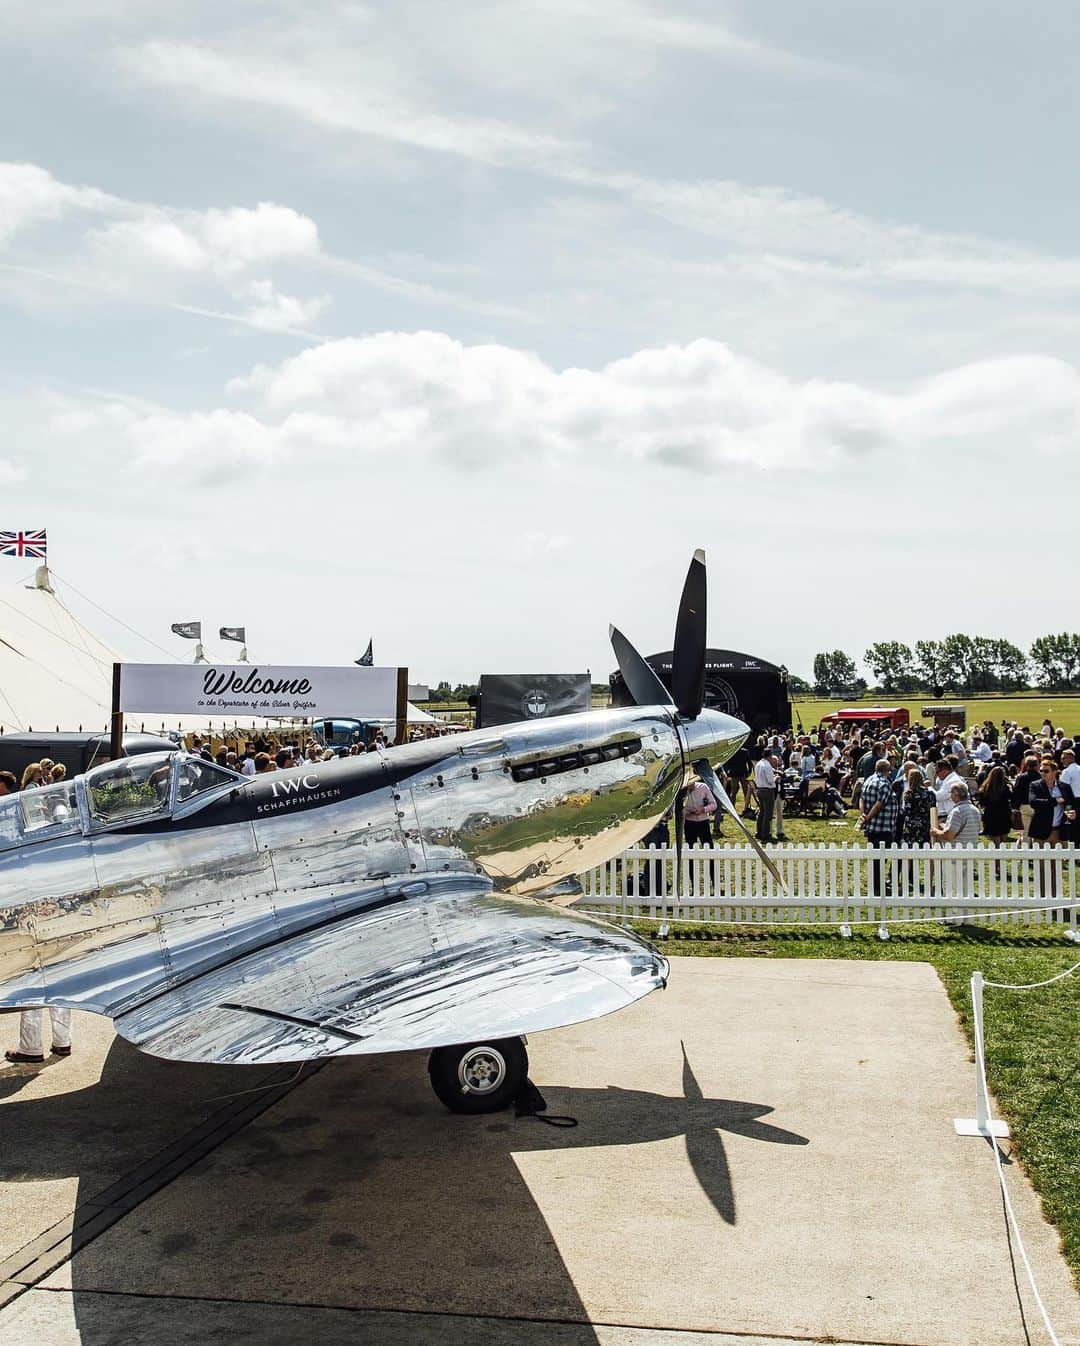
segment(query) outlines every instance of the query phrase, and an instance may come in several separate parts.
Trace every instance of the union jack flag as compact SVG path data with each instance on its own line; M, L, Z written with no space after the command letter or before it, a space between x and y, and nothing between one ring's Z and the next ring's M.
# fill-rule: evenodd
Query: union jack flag
M23 557L35 559L46 559L47 546L45 529L29 531L0 531L0 555Z

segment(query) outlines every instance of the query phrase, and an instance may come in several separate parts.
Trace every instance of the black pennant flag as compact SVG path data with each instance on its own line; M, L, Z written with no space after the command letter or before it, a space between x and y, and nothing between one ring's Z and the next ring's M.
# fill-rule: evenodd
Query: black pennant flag
M246 628L242 627L221 627L219 630L219 638L224 641L229 641L243 644L246 643Z
M188 639L201 640L201 622L182 622L178 623L173 623L170 628L173 633L183 638Z
M362 657L353 662L360 666L373 667L373 642L369 639L367 647Z

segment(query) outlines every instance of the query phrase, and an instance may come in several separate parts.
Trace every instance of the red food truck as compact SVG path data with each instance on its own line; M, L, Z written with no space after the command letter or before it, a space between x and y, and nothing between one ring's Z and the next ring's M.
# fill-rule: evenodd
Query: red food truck
M907 727L910 723L910 715L908 709L901 707L860 706L842 708L822 717L821 725L834 726L841 723L861 723L868 722L882 728L897 729Z

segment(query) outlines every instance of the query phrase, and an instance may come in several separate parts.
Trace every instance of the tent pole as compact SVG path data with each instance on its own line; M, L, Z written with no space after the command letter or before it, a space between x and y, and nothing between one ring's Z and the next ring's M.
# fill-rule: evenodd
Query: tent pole
M121 710L121 679L122 665L114 662L113 666L112 689L112 702L110 752L110 758L114 760L124 755L123 742L123 714Z
M408 669L399 667L397 671L397 697L395 745L402 745L406 740L406 730L408 718Z

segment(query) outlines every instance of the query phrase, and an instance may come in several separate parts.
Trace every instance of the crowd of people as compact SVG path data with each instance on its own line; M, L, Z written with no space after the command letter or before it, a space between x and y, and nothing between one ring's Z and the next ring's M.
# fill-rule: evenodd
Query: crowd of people
M348 744L328 745L313 737L282 740L277 734L261 735L247 741L242 749L233 749L222 743L215 751L196 733L190 740L190 750L204 759L246 775L254 775L335 760L339 758L384 752L393 745L383 729L373 732L366 743L357 736ZM448 730L442 725L411 726L407 731L406 742L412 742L444 734Z
M756 824L756 837L763 842L784 842L784 812L806 813L815 805L823 816L844 817L850 807L858 812L857 824L871 845L938 843L951 846L975 845L981 834L999 846L1013 839L1050 845L1079 843L1080 744L1046 721L1038 733L1016 723L986 721L967 734L955 727L917 726L884 730L873 722L824 725L809 733L788 730L762 733L742 746L724 765L720 776L729 795ZM709 844L719 824L716 802L704 782L694 781L684 803L687 842Z

